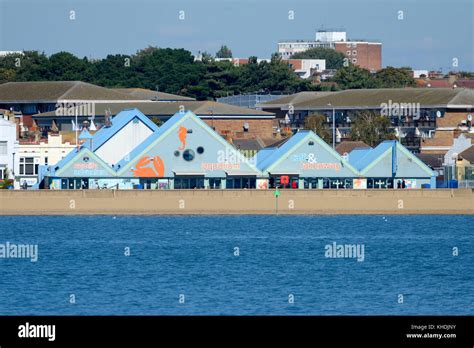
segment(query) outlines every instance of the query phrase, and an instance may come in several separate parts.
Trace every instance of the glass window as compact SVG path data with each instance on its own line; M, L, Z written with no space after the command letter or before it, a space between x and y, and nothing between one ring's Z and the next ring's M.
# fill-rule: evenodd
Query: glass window
M201 146L197 148L197 153L199 154L203 154L204 152L204 148Z
M212 189L220 189L221 187L221 179L219 178L210 178L209 181L209 188Z
M6 155L7 153L7 141L0 141L0 155Z
M20 166L19 164L20 175L37 175L39 166L38 164L34 165L34 158L32 157L23 157L21 158L20 159Z
M195 155L194 151L189 149L188 149L183 152L183 159L186 161L192 161L194 159Z
M233 178L234 183L234 187L235 189L239 189L242 188L241 178Z

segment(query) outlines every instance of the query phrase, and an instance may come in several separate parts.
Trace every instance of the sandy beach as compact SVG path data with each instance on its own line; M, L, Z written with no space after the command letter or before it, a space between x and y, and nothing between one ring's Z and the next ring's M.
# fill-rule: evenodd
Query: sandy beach
M10 190L0 191L0 215L95 215L99 214L124 215L148 215L159 214L168 215L207 214L474 214L474 192L470 189L451 189L431 190L280 190L280 196L276 199L272 190L66 190L60 191L44 190L32 191Z

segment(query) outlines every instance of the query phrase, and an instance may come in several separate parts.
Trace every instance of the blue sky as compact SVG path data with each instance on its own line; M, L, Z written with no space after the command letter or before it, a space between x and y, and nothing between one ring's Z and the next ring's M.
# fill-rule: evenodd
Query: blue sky
M458 58L459 65L456 70L474 70L474 41L473 34L474 0L252 0L42 0L0 0L0 50L38 50L50 54L60 51L69 51L81 57L101 58L110 53L130 54L149 45L161 47L185 48L195 54L200 50L214 54L221 44L227 44L232 50L235 57L246 57L253 55L266 59L277 50L277 41L284 39L313 39L316 30L322 28L345 28L349 38L381 41L383 45L382 66L411 66L416 69L452 69L453 58ZM289 20L287 13L291 10L295 12L295 20ZM69 20L70 11L76 11L76 20ZM403 11L404 20L398 20L398 11ZM179 20L179 13L183 9L185 20Z

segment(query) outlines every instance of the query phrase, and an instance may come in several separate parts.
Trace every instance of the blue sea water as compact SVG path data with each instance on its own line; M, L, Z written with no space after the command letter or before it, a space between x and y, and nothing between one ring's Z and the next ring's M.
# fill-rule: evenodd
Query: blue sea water
M88 216L0 217L0 243L38 244L38 262L27 259L0 258L0 315L297 315L474 315L474 236L472 216L261 216L241 216ZM327 258L325 246L333 244L359 244L364 246L364 260L360 262L353 258ZM453 247L459 248L459 256L453 256ZM125 256L125 248L130 248L130 256ZM180 294L184 295L184 303L179 302ZM290 293L294 298L294 303L289 303ZM70 303L72 293L76 303Z

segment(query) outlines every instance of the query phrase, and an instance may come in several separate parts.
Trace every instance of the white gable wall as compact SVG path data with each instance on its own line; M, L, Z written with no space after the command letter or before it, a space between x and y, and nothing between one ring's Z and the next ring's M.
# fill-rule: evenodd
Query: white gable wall
M127 124L108 140L97 150L95 152L100 158L110 165L117 163L153 133L153 131L141 121L137 119L134 119Z

